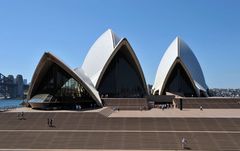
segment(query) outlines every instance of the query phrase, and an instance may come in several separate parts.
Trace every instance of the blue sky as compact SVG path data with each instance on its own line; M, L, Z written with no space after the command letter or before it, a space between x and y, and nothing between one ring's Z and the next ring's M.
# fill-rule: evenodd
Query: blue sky
M192 49L198 59L204 73L206 82L210 88L240 88L240 8L240 0L135 0L50 0L0 0L0 53L1 59L0 68L0 72L6 75L11 74L15 75L20 73L30 81L35 68L44 52L49 51L57 56L72 68L77 67L81 65L89 49L96 39L105 31L110 28L121 37L126 37L132 45L144 71L147 82L153 84L157 68L162 57L166 49L176 36L180 36Z

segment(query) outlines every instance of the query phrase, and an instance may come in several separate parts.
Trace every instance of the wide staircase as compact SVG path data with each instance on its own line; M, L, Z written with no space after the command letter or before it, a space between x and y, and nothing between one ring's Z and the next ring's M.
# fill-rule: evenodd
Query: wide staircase
M113 113L114 111L112 108L108 107L104 107L104 109L102 109L99 113L104 116L107 117Z

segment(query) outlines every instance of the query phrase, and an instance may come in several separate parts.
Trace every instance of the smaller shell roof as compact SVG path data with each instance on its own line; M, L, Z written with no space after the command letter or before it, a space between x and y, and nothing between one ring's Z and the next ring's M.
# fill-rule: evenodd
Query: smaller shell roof
M181 59L179 60L183 63L191 77L194 82L196 88L206 91L208 88L205 82L205 81L202 70L198 61L196 57L192 51L189 47L181 38L177 37L175 39L170 45L164 54L158 67L157 73L156 75L154 84L152 88L154 92L159 91L159 95L163 91L163 87L169 73L176 60L177 59Z
M81 67L87 76L90 78L94 85L95 86L97 82L99 75L100 77L101 72L105 65L107 61L110 57L114 50L117 45L121 40L111 29L109 29L101 35L95 42L90 49Z
M38 81L39 76L44 69L45 68L48 66L48 61L54 62L55 63L69 74L77 81L83 85L84 87L96 102L98 105L102 106L102 103L99 95L98 92L93 85L91 81L84 73L81 69L73 70L71 69L59 59L55 56L49 52L45 52L40 61L34 73L29 90L28 96L28 100L31 99L33 90L34 90L35 85Z

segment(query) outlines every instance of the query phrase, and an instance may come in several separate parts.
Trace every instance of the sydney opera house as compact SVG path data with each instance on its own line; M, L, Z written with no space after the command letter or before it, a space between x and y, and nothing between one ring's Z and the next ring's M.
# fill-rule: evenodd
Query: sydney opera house
M47 109L74 109L78 107L85 108L100 107L104 106L104 98L110 98L120 100L138 100L144 99L148 101L146 98L151 95L155 95L159 96L171 94L186 97L199 97L208 96L207 92L208 90L199 62L187 44L177 37L172 43L166 51L159 65L152 91L147 86L142 68L139 61L130 44L126 38L120 38L109 29L99 37L91 47L81 67L71 69L58 58L49 52L45 52L38 64L33 75L27 98L29 104L32 108Z

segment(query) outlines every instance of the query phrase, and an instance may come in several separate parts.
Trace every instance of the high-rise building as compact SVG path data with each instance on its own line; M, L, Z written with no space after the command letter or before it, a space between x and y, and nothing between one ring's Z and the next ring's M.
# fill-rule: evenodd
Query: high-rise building
M23 98L24 96L24 86L23 79L22 75L17 75L16 78L16 86L17 90L16 97Z
M25 85L27 85L27 79L23 79L24 86Z
M11 98L15 98L16 96L16 87L14 86L15 84L15 80L13 75L8 75L8 82L9 86L8 87L9 97Z

